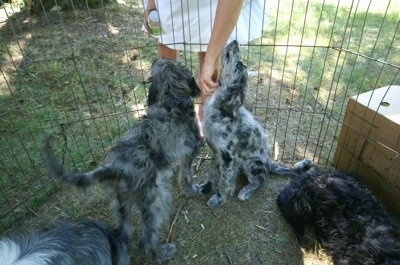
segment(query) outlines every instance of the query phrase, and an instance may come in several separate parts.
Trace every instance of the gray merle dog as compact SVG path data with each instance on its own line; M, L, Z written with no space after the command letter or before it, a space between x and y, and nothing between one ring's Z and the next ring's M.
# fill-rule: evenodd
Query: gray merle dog
M400 264L400 235L396 223L388 214L372 194L354 173L335 171L311 170L294 179L280 193L277 200L280 209L284 216L295 232L299 243L305 243L305 229L307 225L312 227L318 240L322 246L332 256L334 264L353 265Z
M256 119L243 105L248 84L247 68L242 62L238 42L234 41L225 47L222 56L222 66L219 86L216 91L206 102L204 108L204 120L203 129L206 140L212 152L212 158L207 180L200 186L200 191L205 194L210 192L213 183L218 183L218 192L209 199L207 204L211 207L219 206L227 200L227 195L232 195L235 190L238 175L242 172L246 175L249 183L239 191L238 199L243 200L249 199L253 192L261 186L270 173L295 176L313 166L313 162L309 160L304 160L300 162L293 168L278 165L272 162L269 155L268 139L263 127Z
M39 265L75 265L79 264L92 265L130 265L130 260L126 244L119 238L119 232L105 224L97 221L83 220L76 222L64 222L42 232L13 233L0 238L0 265L28 265L32 264Z
M191 97L199 96L200 90L190 71L183 64L167 59L159 59L154 62L151 68L151 73L147 113L141 122L122 137L109 152L105 165L91 171L83 173L66 173L54 156L50 143L50 137L46 138L45 149L45 156L48 169L57 178L80 187L86 187L98 182L108 182L114 191L116 200L116 206L122 237L129 242L133 234L131 215L134 205L138 208L142 215L142 233L140 244L145 253L154 264L165 264L172 258L175 252L175 247L172 243L159 246L159 230L164 220L168 217L171 201L171 176L176 165L180 166L179 177L182 192L189 197L199 194L198 186L192 184L192 163L200 143L200 137L193 104Z

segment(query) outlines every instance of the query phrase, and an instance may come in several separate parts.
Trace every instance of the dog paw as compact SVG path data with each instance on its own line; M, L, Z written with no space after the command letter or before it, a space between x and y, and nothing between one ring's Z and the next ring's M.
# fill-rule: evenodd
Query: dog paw
M159 265L165 265L169 263L174 256L176 251L176 247L172 244L168 243L161 245L157 251L156 252L152 252L151 256L152 262L152 264Z
M198 190L200 194L209 194L211 192L212 184L210 181L207 181L203 183L198 186Z
M314 166L315 168L315 165L313 161L309 159L304 159L298 162L294 165L294 168L299 168L303 170L304 171L306 171L313 168Z
M224 203L225 201L220 194L221 193L216 193L218 194L215 194L208 200L207 205L210 207L217 207Z
M248 200L251 196L253 192L249 190L244 187L244 188L241 189L238 195L238 199L242 201L244 201Z
M193 184L183 189L183 194L187 197L194 197L202 194L200 185L198 184Z
M160 248L160 253L163 258L164 261L167 262L171 260L174 256L176 252L176 246L170 243L165 243L167 244L163 244Z

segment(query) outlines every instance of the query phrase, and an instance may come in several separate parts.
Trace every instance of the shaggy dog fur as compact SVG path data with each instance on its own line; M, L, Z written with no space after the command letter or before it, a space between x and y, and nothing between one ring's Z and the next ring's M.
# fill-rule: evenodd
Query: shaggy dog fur
M295 179L281 191L278 197L278 206L286 219L294 230L300 243L305 242L305 225L311 225L314 229L317 238L321 244L333 258L334 264L353 265L400 264L400 237L395 221L386 213L383 207L375 198L365 185L361 183L357 176L351 173L335 171L316 171L312 170Z
M212 158L207 181L201 185L201 192L205 194L210 192L212 184L218 182L219 191L209 199L207 204L211 207L215 207L224 203L228 195L232 195L235 190L237 178L241 171L247 176L249 183L239 191L238 199L243 200L249 199L253 192L261 186L270 173L296 176L303 171L313 166L313 162L309 160L304 160L293 169L275 164L271 160L269 155L268 140L263 127L243 105L248 84L247 67L242 63L238 43L234 41L225 47L222 56L222 67L219 86L216 91L204 105L204 123L203 128L205 137L212 152Z
M0 238L0 264L5 265L74 265L78 264L93 265L130 265L130 261L128 253L127 247L119 237L119 232L113 230L108 225L95 221L81 220L83 221L63 223L41 233L31 232L20 234L14 233L10 235Z
M132 209L135 205L142 214L142 233L140 244L146 254L154 264L165 264L173 257L176 247L172 244L165 244L159 247L159 230L163 222L169 215L171 200L171 178L174 168L177 164L180 166L179 177L182 192L188 196L199 194L198 187L192 184L192 163L200 143L200 137L193 104L191 97L199 96L200 90L189 70L180 63L166 59L159 59L154 62L151 68L151 72L147 114L139 124L123 136L108 153L105 165L89 172L83 173L65 173L63 167L57 162L50 145L50 139L46 140L45 149L46 164L52 175L66 182L71 183L79 187L86 187L98 182L107 181L114 191L116 200L116 206L122 237L127 241L131 240L133 233L131 215Z

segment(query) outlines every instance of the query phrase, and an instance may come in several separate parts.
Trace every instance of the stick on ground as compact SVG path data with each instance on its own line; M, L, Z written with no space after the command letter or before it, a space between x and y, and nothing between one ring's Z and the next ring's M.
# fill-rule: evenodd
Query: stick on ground
M165 240L165 243L169 243L171 242L171 238L174 228L176 222L180 212L181 212L182 206L182 204L179 205L173 220L170 227L167 237Z
M228 253L226 252L224 253L227 260L229 264L229 265L233 265L232 261Z

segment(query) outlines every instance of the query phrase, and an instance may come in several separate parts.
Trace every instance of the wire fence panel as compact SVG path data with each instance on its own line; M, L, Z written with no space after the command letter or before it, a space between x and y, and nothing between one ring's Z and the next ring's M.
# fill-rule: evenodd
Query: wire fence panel
M0 177L0 231L12 228L17 222L36 214L38 207L51 199L51 195L59 189L59 185L51 179L43 164L42 147L44 137L47 133L54 132L56 153L68 169L79 170L93 168L101 164L113 141L137 122L146 108L147 80L152 61L156 58L157 40L141 31L144 7L138 1L96 2L96 9L88 2L81 7L67 1L61 3L37 0L27 7L0 1ZM246 106L265 124L274 158L283 163L292 164L305 157L313 159L321 168L332 168L332 162L345 112L348 98L384 86L400 84L400 14L398 1L369 0L349 1L280 1L274 0L265 7L271 21L261 37L242 47L243 60L248 65L250 89L246 99ZM198 75L198 58L194 52L180 52L180 59Z

